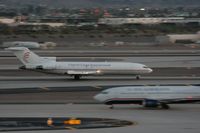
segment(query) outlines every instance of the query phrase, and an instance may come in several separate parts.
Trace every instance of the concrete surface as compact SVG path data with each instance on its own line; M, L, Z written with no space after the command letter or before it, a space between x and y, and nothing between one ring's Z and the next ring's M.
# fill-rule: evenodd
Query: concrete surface
M168 133L199 133L200 129L199 124L200 126L200 120L199 122L200 117L199 113L200 109L200 104L193 104L173 105L170 110L146 109L139 106L133 105L117 106L115 109L111 110L105 105L95 105L87 104L83 105L75 104L51 104L46 105L44 104L40 105L34 104L36 105L15 105L12 104L8 105L0 105L0 117L85 117L112 118L116 119L127 120L137 122L137 125L130 126L126 127L114 128L96 129L74 130L68 131L70 130L48 131L29 131L28 133L64 133L68 132L85 133L123 133L153 133L157 132ZM27 133L26 131L19 133Z

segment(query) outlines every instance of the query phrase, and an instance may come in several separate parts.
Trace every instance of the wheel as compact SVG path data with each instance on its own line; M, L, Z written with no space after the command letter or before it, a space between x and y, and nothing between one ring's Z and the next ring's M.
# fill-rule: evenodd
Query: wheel
M80 80L80 75L74 75L74 79L76 80Z
M166 104L161 104L161 107L164 109L169 109L170 107Z
M113 109L115 107L112 105L108 108Z
M140 79L140 75L137 75L136 78L138 81Z

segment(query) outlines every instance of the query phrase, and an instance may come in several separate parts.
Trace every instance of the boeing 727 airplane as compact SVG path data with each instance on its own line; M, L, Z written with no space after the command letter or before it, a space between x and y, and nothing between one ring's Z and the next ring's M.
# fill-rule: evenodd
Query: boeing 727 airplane
M129 86L125 87L116 87L105 90L98 94L94 97L95 99L108 105L111 105L111 108L113 108L113 104L139 104L144 106L145 107L151 107L155 108L160 107L165 109L169 108L168 104L185 103L187 103L200 102L200 86Z
M56 61L56 57L41 57L31 51L27 48L23 47L12 47L5 49L11 51L17 56L17 58L25 65L19 68L23 69L37 71L47 73L51 73L67 75L74 76L74 79L80 79L81 76L94 75L112 74L116 74L121 75L119 74L131 75L135 75L137 79L139 79L139 75L152 72L152 69L142 64L137 63L123 62L58 62Z

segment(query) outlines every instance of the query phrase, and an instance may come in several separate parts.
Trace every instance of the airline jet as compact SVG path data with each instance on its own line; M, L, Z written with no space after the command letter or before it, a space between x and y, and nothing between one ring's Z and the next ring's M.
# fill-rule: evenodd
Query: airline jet
M56 61L56 57L41 57L31 51L27 48L23 47L12 47L5 49L11 51L17 56L17 58L25 65L19 68L22 69L37 71L47 73L51 73L67 75L74 76L74 79L78 80L82 76L93 75L114 74L137 75L136 76L136 78L139 79L139 75L148 73L152 73L152 69L142 64L137 63L121 62L58 62Z
M144 106L145 107L151 107L155 108L159 107L165 109L169 109L169 108L168 104L185 103L187 103L200 102L200 86L129 86L125 87L116 87L105 90L93 97L97 100L108 105L111 105L110 108L113 108L113 104L139 104Z

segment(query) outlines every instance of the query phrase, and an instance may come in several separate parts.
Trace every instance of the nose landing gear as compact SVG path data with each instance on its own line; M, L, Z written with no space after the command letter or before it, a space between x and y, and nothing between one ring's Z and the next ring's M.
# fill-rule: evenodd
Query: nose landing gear
M108 108L113 109L115 107L112 105Z
M161 104L161 108L164 109L169 109L171 107L169 105L165 104Z
M82 76L78 75L74 75L74 79L76 80L80 80L80 77Z

